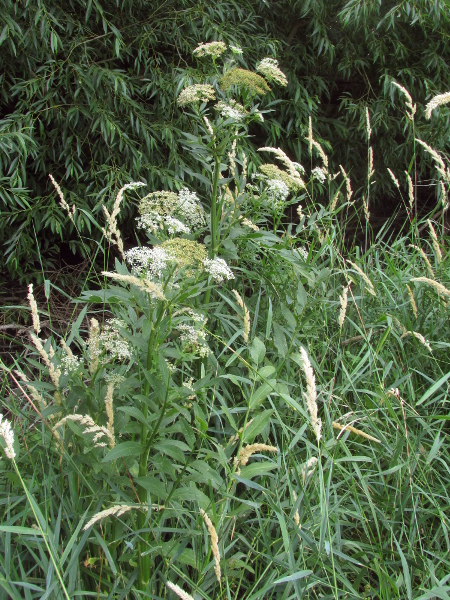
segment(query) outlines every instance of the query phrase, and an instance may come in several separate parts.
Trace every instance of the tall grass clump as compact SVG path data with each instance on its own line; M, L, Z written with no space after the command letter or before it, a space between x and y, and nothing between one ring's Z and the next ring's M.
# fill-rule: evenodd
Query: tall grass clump
M139 181L127 184L127 193L137 196L136 242L123 241L116 220L126 188L120 190L103 226L106 244L117 254L114 267L102 270L103 284L75 299L81 310L65 332L42 331L32 287L27 291L34 330L25 352L3 367L3 416L0 422L2 511L0 566L0 598L193 598L197 599L326 598L447 598L449 593L448 470L449 318L450 262L442 227L449 176L446 160L440 156L439 183L444 204L423 224L411 211L409 228L393 238L388 225L375 237L370 224L369 185L374 173L368 145L368 187L360 199L352 190L349 165L334 173L310 123L305 145L311 156L307 167L292 161L281 148L261 147L261 165L241 152L242 142L265 117L263 99L267 90L287 83L275 59L265 58L252 70L243 67L240 49L217 42L200 45L193 55L202 61L195 81L179 93L178 104L187 119L183 147L199 162L191 183L179 191L145 190ZM346 228L350 219L364 222L361 245L349 243Z

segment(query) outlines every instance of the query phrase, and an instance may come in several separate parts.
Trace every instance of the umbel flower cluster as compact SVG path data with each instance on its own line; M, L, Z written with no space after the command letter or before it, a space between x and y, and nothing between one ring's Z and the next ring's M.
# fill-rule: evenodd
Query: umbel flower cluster
M156 233L158 229L163 229L167 231L170 236L179 233L184 233L188 234L203 227L206 223L204 211L195 192L191 192L186 188L182 188L178 194L164 191L153 192L144 197L139 204L139 212L141 216L137 218L138 228L142 228L152 233Z
M264 95L271 90L267 82L271 82L284 87L288 84L287 76L280 70L277 59L266 57L256 65L256 72L236 66L233 60L229 61L228 67L220 80L220 88L225 92L235 88L239 93L244 92L251 96ZM178 98L178 105L183 107L192 104L205 103L216 98L214 87L208 84L194 84L183 89ZM225 54L227 47L221 40L208 43L202 43L192 52L196 58L211 57L213 61ZM226 118L232 118L237 121L242 120L248 113L245 107L233 100L220 100L215 108ZM242 50L234 46L228 46L233 56L242 55Z

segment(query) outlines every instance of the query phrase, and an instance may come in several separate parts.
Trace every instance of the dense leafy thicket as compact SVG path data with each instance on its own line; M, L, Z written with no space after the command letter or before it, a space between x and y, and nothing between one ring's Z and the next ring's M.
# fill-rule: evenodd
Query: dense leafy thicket
M302 150L298 142L299 130L305 134L307 125L305 114L314 113L316 122L315 127L330 152L336 169L340 163L351 170L352 178L362 186L366 176L365 109L369 107L375 168L385 172L387 167L402 173L406 164L411 172L414 153L414 137L424 138L437 149L448 149L450 126L450 112L444 108L440 112L439 125L435 118L431 128L423 117L423 106L432 96L450 90L449 50L450 14L444 1L421 0L416 2L363 2L359 0L341 1L299 0L289 3L279 1L274 5L277 15L276 22L281 23L280 31L286 32L283 41L287 44L282 61L284 67L289 66L292 83L286 94L287 100L282 104L280 122L286 131L288 144L300 160ZM415 128L408 127L404 109L405 97L392 85L394 81L405 87L418 105ZM394 191L388 178L378 177L372 193L379 200ZM422 179L431 175L419 160L414 166ZM421 198L425 199L431 194L428 187Z
M178 117L174 113L176 92L189 76L190 64L196 64L189 53L200 41L220 37L237 44L243 40L263 54L275 52L257 17L259 3L222 2L219 6L205 2L132 0L106 6L98 2L71 1L63 3L53 0L20 3L3 0L0 5L2 26L0 61L8 67L1 79L0 120L0 198L2 217L0 236L11 272L19 272L37 260L36 241L48 261L65 235L73 249L76 244L73 228L58 204L58 198L48 178L49 172L63 185L69 204L75 203L78 209L76 223L81 232L90 234L93 221L112 191L131 179L145 181L157 187L172 188L189 174L189 157L183 157L179 145Z
M305 0L264 2L257 0L213 2L178 0L125 0L120 3L44 0L21 2L0 0L0 62L8 67L0 78L0 240L10 274L19 275L39 268L39 252L48 267L64 239L73 251L82 250L72 225L61 209L47 175L51 172L66 192L69 204L77 204L76 227L95 244L98 230L96 223L102 204L112 201L110 192L130 180L143 180L154 188L178 188L194 171L190 156L181 152L179 118L174 110L177 93L190 79L197 62L190 53L199 42L219 39L245 47L248 65L265 56L277 56L291 83L277 109L277 118L258 131L259 141L283 146L299 161L306 147L301 143L306 132L309 114L313 116L318 137L331 153L332 166L345 165L358 185L365 180L365 105L369 106L372 120L375 166L402 170L414 157L414 135L421 135L421 109L419 103L417 132L406 128L402 100L391 83L393 78L406 87L420 104L450 87L450 72L448 68L450 21L444 1L382 2ZM445 108L427 140L438 149L444 149L449 130L449 113ZM372 199L387 195L390 182L378 180L373 185ZM274 98L270 93L262 102L262 108L270 108ZM418 171L422 178L431 177L419 160ZM426 199L430 194L430 187L421 188Z

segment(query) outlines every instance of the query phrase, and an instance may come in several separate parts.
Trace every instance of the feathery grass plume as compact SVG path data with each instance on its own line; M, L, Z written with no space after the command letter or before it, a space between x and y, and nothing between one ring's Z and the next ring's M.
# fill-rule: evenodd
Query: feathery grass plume
M230 173L233 179L236 177L236 162L235 164L236 155L237 137L235 137L232 143L231 150L228 154L229 163L229 167Z
M349 260L346 261L358 272L358 273L367 285L367 291L376 298L377 296L375 289L371 281L364 272L358 265L353 262Z
M331 203L330 208L330 212L334 212L335 208L336 209L341 193L339 189L334 196Z
M315 140L313 136L312 121L311 116L309 117L308 132L308 136L305 138L308 142L309 146L310 154L312 154L312 148L315 147L322 161L325 173L328 175L328 158L323 149L320 143Z
M371 129L370 120L369 109L367 105L365 110L366 120L366 130L368 141L370 140L372 130Z
M215 528L206 512L200 507L200 513L204 520L211 538L211 547L214 559L215 564L214 569L216 576L218 582L221 583L220 555L218 543L219 541L217 533Z
M347 309L349 285L345 286L347 287L343 287L343 291L342 294L339 299L340 303L340 311L338 319L339 328L342 329L345 319Z
M266 147L258 148L258 152L262 152L264 151L275 154L276 158L286 167L289 177L293 179L296 183L299 189L305 188L306 186L301 176L305 171L302 165L298 163L291 161L285 153L280 148Z
M415 278L411 278L410 282L411 281L424 283L434 288L437 293L450 298L450 290L449 290L443 285L434 280L426 278L427 277L417 277Z
M148 280L149 279L140 279L134 276L130 275L124 275L112 272L102 271L102 275L111 279L134 285L149 294L153 298L159 300L165 300L165 298L161 285Z
M38 308L33 293L33 284L29 284L28 288L29 292L27 296L31 310L33 326L33 329L38 336L41 330L40 325L40 321L38 313Z
M402 339L407 338L405 337L413 336L432 353L432 349L429 342L427 341L423 335L418 332L412 331L407 331L402 335Z
M250 330L250 315L248 310L240 294L236 290L232 290L238 304L243 312L243 337L246 344L248 341Z
M298 509L296 509L293 516L293 519L297 527L301 528L299 512L298 513ZM294 489L293 492L293 497L295 504L297 501L298 497Z
M241 449L237 457L235 458L234 463L237 468L237 473L240 474L240 467L245 466L248 462L250 458L254 453L263 451L272 452L278 452L278 449L276 447L264 444L256 443L241 448Z
M97 370L99 363L99 357L101 353L99 342L100 328L99 323L96 318L91 318L90 323L89 333L89 337L87 343L89 350L89 370L91 375L95 374Z
M61 375L61 371L59 368L55 368L50 359L51 359L50 353L47 353L43 346L42 342L39 337L33 334L29 334L32 340L35 347L42 358L49 371L49 375L55 387L59 389L59 382ZM50 347L52 352L54 353L53 348Z
M244 426L240 428L236 434L230 438L227 445L230 445L235 443L240 440L241 435L249 426L254 420L255 419L250 419L246 424L244 428Z
M203 118L206 125L206 127L211 136L214 137L214 132L210 122L206 115L204 115Z
M64 350L65 354L61 359L61 364L64 368L63 375L67 375L71 372L76 371L80 367L81 363L80 359L72 353L71 349L67 344L64 339L60 339L60 344Z
M180 587L177 585L167 580L166 584L168 588L172 591L182 600L194 600L194 598Z
M350 200L353 194L352 188L351 187L351 183L350 179L342 165L339 165L342 174L344 178L346 184L347 198L347 202L351 203L350 202Z
M336 422L332 422L332 428L342 431L348 430L355 434L365 438L371 441L381 444L381 441L374 437L368 434L361 430L357 429L350 425L342 425Z
M417 307L412 290L408 284L406 284L407 289L409 297L412 310L414 315L417 320L418 317L418 311Z
M392 180L398 189L400 189L400 185L398 180L390 168L387 168L389 174Z
M410 175L406 170L405 173L407 179L408 187L408 191L409 205L411 210L413 209L414 203L414 189L412 179Z
M66 211L69 218L74 225L75 205L73 205L71 209L65 199L61 188L51 174L49 174L49 178L50 178L57 192L60 199L60 206Z
M406 102L406 106L409 111L410 112L406 111L408 118L412 121L414 120L414 116L417 108L415 103L413 106L413 104L412 97L406 89L395 81L392 81L392 84L402 93L405 98Z
M303 486L305 484L306 478L312 475L318 463L318 458L316 457L310 457L303 465L301 469L302 479Z
M431 263L428 258L426 254L422 248L418 246L411 244L411 247L418 251L421 255L424 260L429 274L432 279L435 279L435 276Z
M443 257L435 230L431 221L428 218L427 223L428 224L430 231L430 236L431 234L433 248L435 252L438 265L442 262Z
M119 517L133 509L137 509L141 510L141 508L128 505L118 505L109 508L100 512L93 516L83 528L84 532L97 522L111 516Z
M365 218L368 223L370 219L370 215L368 203L366 199L367 198L363 198L363 206Z
M12 461L16 455L14 448L14 433L10 422L0 412L0 436L4 441L5 446L3 447L6 457Z
M213 60L219 57L226 51L227 47L225 43L221 41L216 41L208 43L201 43L193 50L192 54L197 57L212 56Z
M445 92L447 93L437 95L432 98L427 104L425 110L425 117L428 121L431 117L432 111L439 106L444 105L450 102L450 92Z
M111 215L103 204L103 210L105 214L107 224L107 228L102 228L102 231L106 238L109 242L116 245L122 258L123 258L124 254L123 244L120 232L117 226L117 218L120 211L120 207L125 191L130 189L134 189L147 185L142 182L131 182L131 183L124 185L119 191L114 202L111 213Z
M300 203L297 207L296 211L299 218L301 221L305 216L302 209L302 205Z
M260 73L270 82L274 82L284 87L288 86L288 81L285 74L279 69L277 60L270 58L265 58L256 65L256 71Z
M304 347L300 347L300 353L302 360L302 367L306 380L307 387L304 396L310 417L311 425L316 436L318 445L321 437L321 431L322 423L318 416L317 394L316 389L315 376L307 353Z
M104 443L99 442L99 439L105 436L108 439L110 448L115 447L115 437L108 429L102 426L98 426L89 415L72 414L65 417L55 424L52 430L54 432L68 421L72 421L78 423L85 428L83 434L94 434L93 442L96 447L105 447Z
M14 372L25 384L32 398L41 411L46 407L46 403L43 396L41 396L35 388L31 384L27 376L19 370L15 370Z
M450 182L450 170L446 169L445 164L442 158L437 151L430 147L427 143L423 141L418 138L415 138L415 141L419 143L432 157L436 165L436 169L441 176L446 182Z
M306 139L308 142L310 155L312 154L313 140L313 135L312 118L313 117L309 116L308 123L308 135Z
M368 180L370 180L374 174L375 172L373 168L373 148L370 146L368 150Z
M234 67L227 71L220 81L220 86L224 91L228 91L231 87L235 86L244 88L253 95L264 95L271 90L265 79L256 73L238 67Z
M114 438L114 423L113 400L113 396L115 385L115 381L110 381L107 386L105 398L105 408L106 414L108 419L107 428L113 438Z

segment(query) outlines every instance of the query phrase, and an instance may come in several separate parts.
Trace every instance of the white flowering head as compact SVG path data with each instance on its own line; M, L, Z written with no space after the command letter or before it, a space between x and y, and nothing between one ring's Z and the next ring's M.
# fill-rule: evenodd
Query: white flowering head
M234 279L234 275L224 259L216 258L212 259L206 258L203 262L204 269L209 273L216 282L220 283L226 280Z
M184 233L190 234L191 230L195 230L204 226L206 222L204 211L195 192L190 192L187 188L183 188L178 194L171 192L153 192L142 199L139 205L139 211L141 215L137 220L139 228L143 228L154 234L159 230L166 230L169 235Z
M160 246L156 246L152 248L144 247L136 247L129 250L125 253L125 259L132 269L138 276L143 274L149 279L155 278L160 279L164 270L167 268L168 264L173 258L170 252Z
M285 74L279 69L277 60L270 58L265 58L258 63L256 67L256 71L260 73L269 81L274 82L284 87L288 85L288 81Z
M318 167L317 167L313 169L311 173L313 177L319 181L322 185L324 183L326 179L326 175L322 168Z
M72 354L67 354L61 358L61 366L63 370L63 375L68 375L78 370L82 364L80 358Z
M215 100L215 94L214 89L211 85L207 84L195 84L187 87L182 90L178 98L178 105L182 107L191 104L195 104L201 102L207 102L211 100Z
M216 104L214 108L225 118L230 118L236 121L242 121L246 117L248 113L243 105L232 99L228 102L220 101Z
M0 438L2 438L5 447L3 447L6 457L13 461L16 455L14 448L14 433L11 426L10 422L0 413Z
M243 54L243 50L239 47L232 45L230 45L229 48L234 55L241 55Z
M179 214L180 218L186 222L186 224L194 230L198 229L204 226L206 222L205 215L203 208L201 205L197 195L195 192L191 192L186 188L182 188L178 194L177 205L177 214Z
M275 210L279 210L283 208L285 202L289 194L289 189L285 182L281 180L277 179L272 179L267 181L266 187L266 191L268 198L272 205Z
M214 41L216 42L205 43L201 43L196 47L192 54L197 57L211 56L213 60L219 57L225 52L227 47L225 43L220 41Z
M125 330L127 327L125 323L121 319L113 318L108 320L98 338L100 352L104 351L106 354L102 361L104 365L116 359L120 361L128 360L132 358L132 353L129 342L120 334L121 330Z

